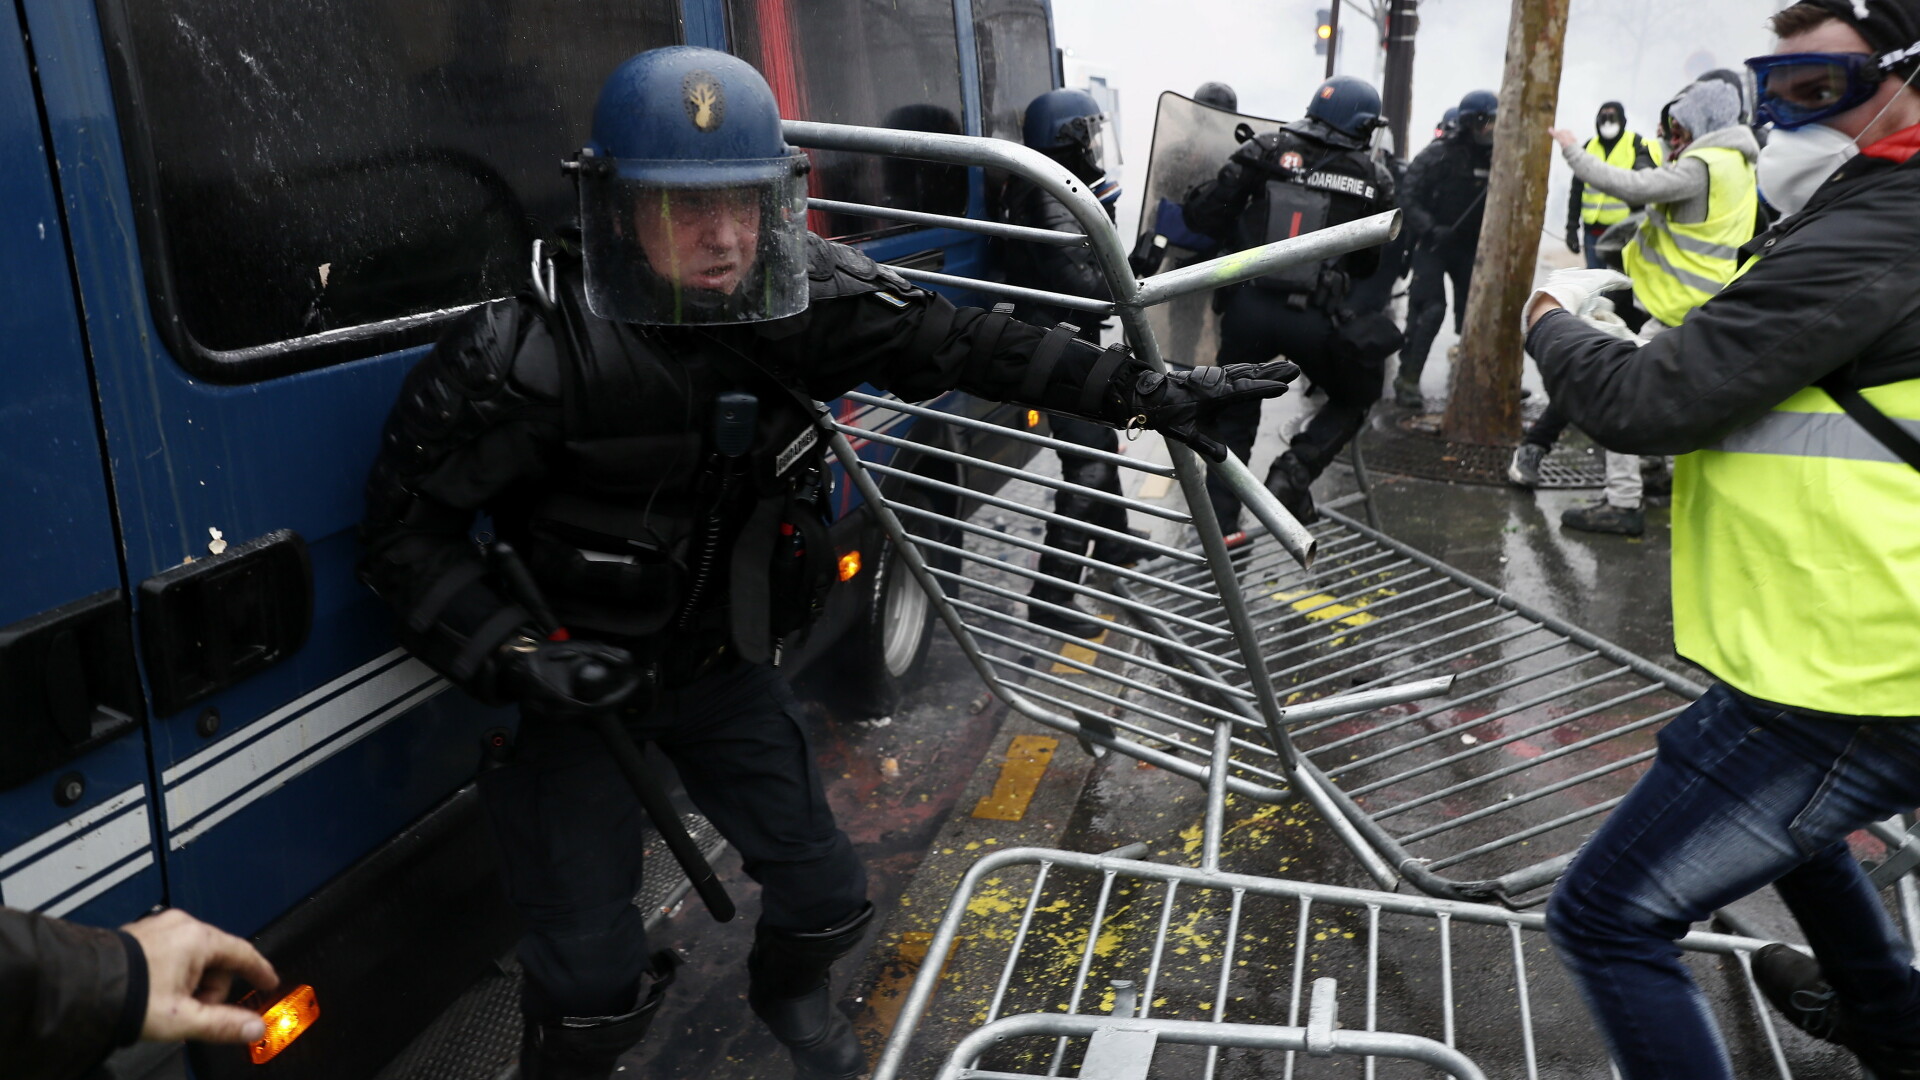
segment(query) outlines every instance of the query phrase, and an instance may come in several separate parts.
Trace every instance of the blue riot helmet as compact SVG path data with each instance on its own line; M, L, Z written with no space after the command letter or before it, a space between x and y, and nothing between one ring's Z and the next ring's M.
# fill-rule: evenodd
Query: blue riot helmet
M596 104L590 141L576 159L587 303L595 315L612 320L650 324L706 324L763 321L804 311L808 298L805 249L807 157L785 143L775 99L765 79L751 65L727 53L680 45L644 52L627 60L605 81Z
M1056 89L1037 96L1027 107L1023 123L1023 143L1054 158L1085 183L1093 184L1106 174L1107 168L1104 134L1108 119L1100 105L1088 92L1072 89Z
M1321 129L1319 133L1328 142L1351 149L1363 149L1371 143L1373 132L1386 123L1381 117L1382 104L1380 95L1374 87L1362 79L1342 75L1328 79L1315 91L1306 109L1306 119Z
M1207 81L1197 88L1193 96L1198 103L1229 112L1237 112L1237 94L1230 85L1218 81Z
M1459 110L1456 105L1445 110L1442 120L1435 128L1433 137L1437 140L1445 138L1451 135L1459 129Z
M1494 127L1498 111L1498 99L1494 92L1486 90L1478 90L1467 93L1462 99L1458 107L1459 130L1476 142L1484 146L1492 144Z

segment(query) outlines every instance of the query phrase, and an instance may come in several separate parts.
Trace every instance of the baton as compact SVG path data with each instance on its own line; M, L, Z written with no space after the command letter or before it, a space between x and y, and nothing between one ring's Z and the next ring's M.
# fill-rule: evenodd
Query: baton
M652 768L611 709L590 713L591 726L597 731L611 756L655 826L658 833L716 922L729 922L737 915L734 902L691 837ZM506 541L495 541L489 549L514 598L526 608L543 634L550 636L562 629L516 551ZM588 663L578 673L579 690L589 690L611 678L612 673L599 663Z

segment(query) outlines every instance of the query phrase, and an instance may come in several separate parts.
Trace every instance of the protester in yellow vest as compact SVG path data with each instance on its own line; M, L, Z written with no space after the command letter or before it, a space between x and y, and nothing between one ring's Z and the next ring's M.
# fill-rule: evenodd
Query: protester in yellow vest
M1920 1077L1920 971L1847 841L1857 829L1920 805L1920 210L1920 0L1807 0L1775 15L1776 53L1750 61L1773 132L1758 165L1768 201L1786 216L1745 248L1745 272L1673 329L1641 343L1614 338L1581 318L1619 278L1606 270L1557 272L1528 306L1528 346L1552 394L1601 444L1643 454L1684 454L1675 490L1672 580L1676 650L1719 681L1661 731L1653 765L1584 846L1554 890L1546 928L1597 1021L1623 1080L1729 1080L1729 1053L1673 942L1714 912L1771 883L1790 907L1814 955L1772 944L1753 954L1752 976L1785 1020L1816 1038L1842 1044L1877 1078Z
M1605 266L1596 247L1597 241L1607 228L1627 219L1639 207L1606 191L1590 186L1576 173L1572 179L1567 204L1566 241L1571 253L1584 254L1589 268L1599 269ZM1627 128L1624 106L1615 100L1601 105L1596 117L1596 134L1584 145L1584 153L1611 166L1632 171L1657 168L1663 161L1660 143L1647 139Z
M1625 252L1625 270L1632 280L1635 302L1653 318L1642 329L1643 336L1679 325L1686 315L1721 289L1735 275L1737 249L1752 237L1758 204L1754 165L1760 147L1744 121L1740 92L1719 78L1705 78L1686 87L1665 109L1665 127L1675 158L1658 169L1637 171L1610 165L1578 149L1571 131L1553 131L1568 164L1589 188L1627 203L1646 206L1646 216ZM1605 496L1599 503L1565 510L1560 520L1567 529L1637 536L1644 532L1643 483L1639 456L1608 451Z

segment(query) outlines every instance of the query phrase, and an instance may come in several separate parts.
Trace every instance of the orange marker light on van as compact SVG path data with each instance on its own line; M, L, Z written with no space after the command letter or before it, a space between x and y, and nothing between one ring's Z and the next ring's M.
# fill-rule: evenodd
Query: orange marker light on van
M1026 414L1026 423L1029 428L1036 427L1040 424L1040 412L1037 410L1029 409Z
M839 580L843 582L850 580L860 572L862 562L860 553L856 550L839 556L838 565Z
M253 1064L263 1064L275 1057L310 1027L321 1016L316 994L311 986L302 984L263 1011L262 1016L266 1029L263 1038L249 1045Z

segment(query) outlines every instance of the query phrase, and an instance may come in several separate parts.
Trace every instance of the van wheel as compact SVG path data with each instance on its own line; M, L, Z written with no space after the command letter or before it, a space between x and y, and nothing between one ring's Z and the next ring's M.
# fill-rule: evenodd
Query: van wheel
M834 711L848 717L863 719L890 715L897 706L906 686L925 661L938 621L933 602L918 583L897 547L875 523L873 548L877 553L866 581L863 618L845 637L829 702ZM902 523L911 533L957 546L958 531L911 515L901 515ZM958 570L958 558L941 552L923 552L931 566L948 571ZM893 502L921 509L933 509L922 492L910 491L893 496Z

